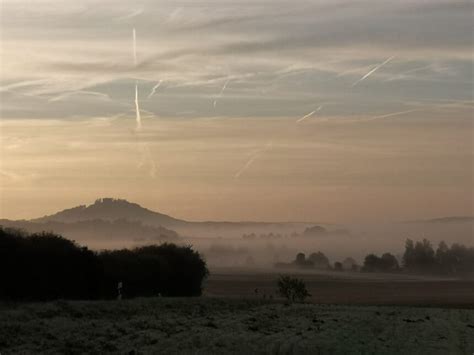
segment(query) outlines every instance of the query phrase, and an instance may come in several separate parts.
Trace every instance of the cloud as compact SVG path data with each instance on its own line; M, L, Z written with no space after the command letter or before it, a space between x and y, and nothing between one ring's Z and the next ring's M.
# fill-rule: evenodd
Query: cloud
M76 4L54 0L42 2L43 6L33 8L26 2L5 0L2 52L4 76L1 91L9 101L2 110L11 117L22 116L97 115L111 108L104 101L100 113L87 106L65 108L59 113L56 104L49 109L45 103L65 93L85 91L103 93L120 103L128 94L130 80L137 80L147 88L157 84L158 79L167 81L167 88L159 107L156 99L143 102L142 106L161 115L176 116L178 112L194 112L195 118L215 115L210 99L217 102L215 86L228 79L232 81L232 92L226 93L230 98L219 114L225 117L252 116L298 116L301 107L309 107L313 101L341 102L328 110L327 115L340 115L354 109L357 115L373 111L367 104L379 106L395 101L415 101L422 98L445 99L464 99L469 97L469 83L472 79L470 5L463 1L434 0L430 2L403 0L399 2L359 1L328 1L295 3L288 0L275 2L263 0L252 3L245 1L200 2L179 7L172 3L145 1L138 6L122 0L100 3L87 1ZM398 59L376 72L380 79L349 97L347 89L391 54L396 54ZM135 66L130 59L130 29L123 22L131 22L140 31L140 54ZM436 80L440 85L431 85Z

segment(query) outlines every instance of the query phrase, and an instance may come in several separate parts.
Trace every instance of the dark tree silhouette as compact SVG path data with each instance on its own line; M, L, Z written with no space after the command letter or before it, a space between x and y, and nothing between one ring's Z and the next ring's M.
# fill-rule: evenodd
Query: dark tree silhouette
M295 265L299 267L304 267L308 268L309 267L313 267L313 263L308 259L306 259L306 257L304 253L301 252L297 254L296 258L293 263Z
M365 257L364 263L362 271L371 272L391 272L396 271L400 268L397 260L395 256L389 253L384 253L381 258L374 254L370 254Z
M314 253L313 253L309 256L308 260L313 263L314 267L318 269L329 269L330 267L330 262L326 255L319 251Z
M122 293L125 297L148 296L161 294L165 296L199 296L202 291L202 283L208 272L206 264L199 254L189 246L177 246L173 244L166 244L138 248L131 250L105 251L97 254L62 237L51 233L40 233L28 235L22 231L0 228L0 299L21 300L82 299L111 298L117 297L117 286L120 281L123 285Z
M182 247L171 244L163 244L159 246L149 246L128 250L107 251L99 254L104 268L104 294L109 298L116 296L116 286L118 282L123 282L123 297L151 296L160 294L164 296L199 296L202 292L202 282L209 273L205 263L198 253L189 246Z
M399 265L398 261L395 256L390 253L384 253L380 259L381 259L381 267L383 271L395 271L399 269Z
M412 240L407 240L405 247L405 252L403 258L405 268L410 271L434 271L436 262L435 253L431 244L427 239L423 239L423 241L419 241L414 244Z
M299 301L303 303L306 298L311 296L307 289L305 284L303 280L295 278L288 276L280 276L277 282L278 290L279 294L286 299L291 302Z
M448 274L465 276L474 274L474 248L458 244L454 244L450 247L443 241L439 243L437 250L435 252L430 242L426 238L421 241L414 242L408 238L405 244L405 251L403 257L403 268L400 268L398 261L392 254L388 253L383 254L380 258L373 254L367 255L364 261L364 265L361 271L373 272L377 271L392 272L397 271L401 269L407 272L438 274Z
M7 299L25 300L72 299L91 299L100 297L100 284L102 273L100 262L94 253L85 247L81 247L73 242L51 233L37 233L30 235L20 232L0 228L0 279L2 284L0 288L0 298Z

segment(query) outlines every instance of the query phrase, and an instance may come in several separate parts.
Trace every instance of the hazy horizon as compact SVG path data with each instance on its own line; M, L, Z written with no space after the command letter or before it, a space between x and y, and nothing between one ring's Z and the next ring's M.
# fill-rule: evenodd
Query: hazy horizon
M244 223L246 222L279 223L290 223L315 224L341 226L350 224L352 221L334 221L312 220L258 220L254 219L242 220L237 219L233 220L228 219L226 220L210 219L194 220L183 218L180 216L170 214L165 211L153 208L133 201L118 197L103 196L91 201L83 202L68 206L60 207L58 209L49 211L43 214L21 218L11 218L0 216L0 219L19 220L31 220L53 215L59 212L82 206L88 207L93 205L98 201L105 199L124 201L128 202L132 204L136 204L140 207L158 213L170 216L179 220L183 220L189 222L240 222ZM393 220L387 219L380 221L369 220L360 222L361 223L372 223L376 222L380 224L391 223L427 222L439 219L450 218L474 218L472 215L444 215L442 216L433 216L429 218L398 220Z
M375 221L399 221L473 215L473 136L472 5L467 1L401 1L394 3L374 1L263 1L180 2L70 1L48 0L35 3L7 0L2 3L0 110L0 218L18 219L38 217L106 197L123 198L159 212L186 220L247 221L310 221L330 223L359 223Z

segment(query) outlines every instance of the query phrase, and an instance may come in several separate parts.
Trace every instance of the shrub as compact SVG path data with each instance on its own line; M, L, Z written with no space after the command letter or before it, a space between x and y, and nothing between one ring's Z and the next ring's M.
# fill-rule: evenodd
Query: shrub
M106 251L99 254L104 268L104 293L107 298L115 297L117 293L117 282L123 282L123 297L151 296L160 294L164 296L199 296L202 292L202 283L208 272L206 264L199 254L189 246L178 246L166 243L158 246L147 246L129 250Z
M123 282L123 296L128 297L157 295L160 293L165 296L199 296L202 291L202 283L208 272L206 264L199 254L189 246L178 246L171 244L143 247L130 250L105 251L98 254L58 235L51 233L27 234L20 231L0 228L0 299L21 300L82 299L116 298L118 282Z
M12 230L0 228L0 298L4 299L27 300L74 299L97 299L100 295L101 265L93 252L70 241L52 233L37 233L30 235Z
M286 298L288 301L293 302L298 301L303 303L306 298L311 296L309 292L307 291L306 286L303 280L297 278L293 278L289 276L280 276L277 283L278 287L278 291L281 296Z

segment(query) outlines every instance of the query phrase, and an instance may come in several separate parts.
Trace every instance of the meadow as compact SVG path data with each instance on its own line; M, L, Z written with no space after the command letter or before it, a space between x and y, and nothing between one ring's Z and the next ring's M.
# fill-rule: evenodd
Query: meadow
M305 304L286 304L284 300L272 296L271 281L275 275L261 273L249 279L245 274L234 272L233 278L221 271L215 274L206 282L204 296L189 298L152 297L117 301L56 301L44 303L1 303L0 308L0 354L60 353L76 354L87 353L97 354L110 353L135 354L322 354L472 354L474 350L474 311L472 301L472 283L461 281L450 294L457 295L449 302L448 291L441 291L447 281L393 279L389 281L375 278L370 280L335 278L331 276L303 275L313 296ZM434 294L434 289L426 286L430 283L440 291L438 296L426 300L430 307L416 306L422 299L410 299L410 295L418 295L422 289L427 289L422 295ZM386 302L380 302L384 293L394 295ZM401 285L397 295L403 302L395 303L397 285ZM351 284L354 291L353 302L343 302L351 297ZM255 294L254 285L263 285ZM393 286L387 292L388 283ZM408 292L410 284L414 292Z

